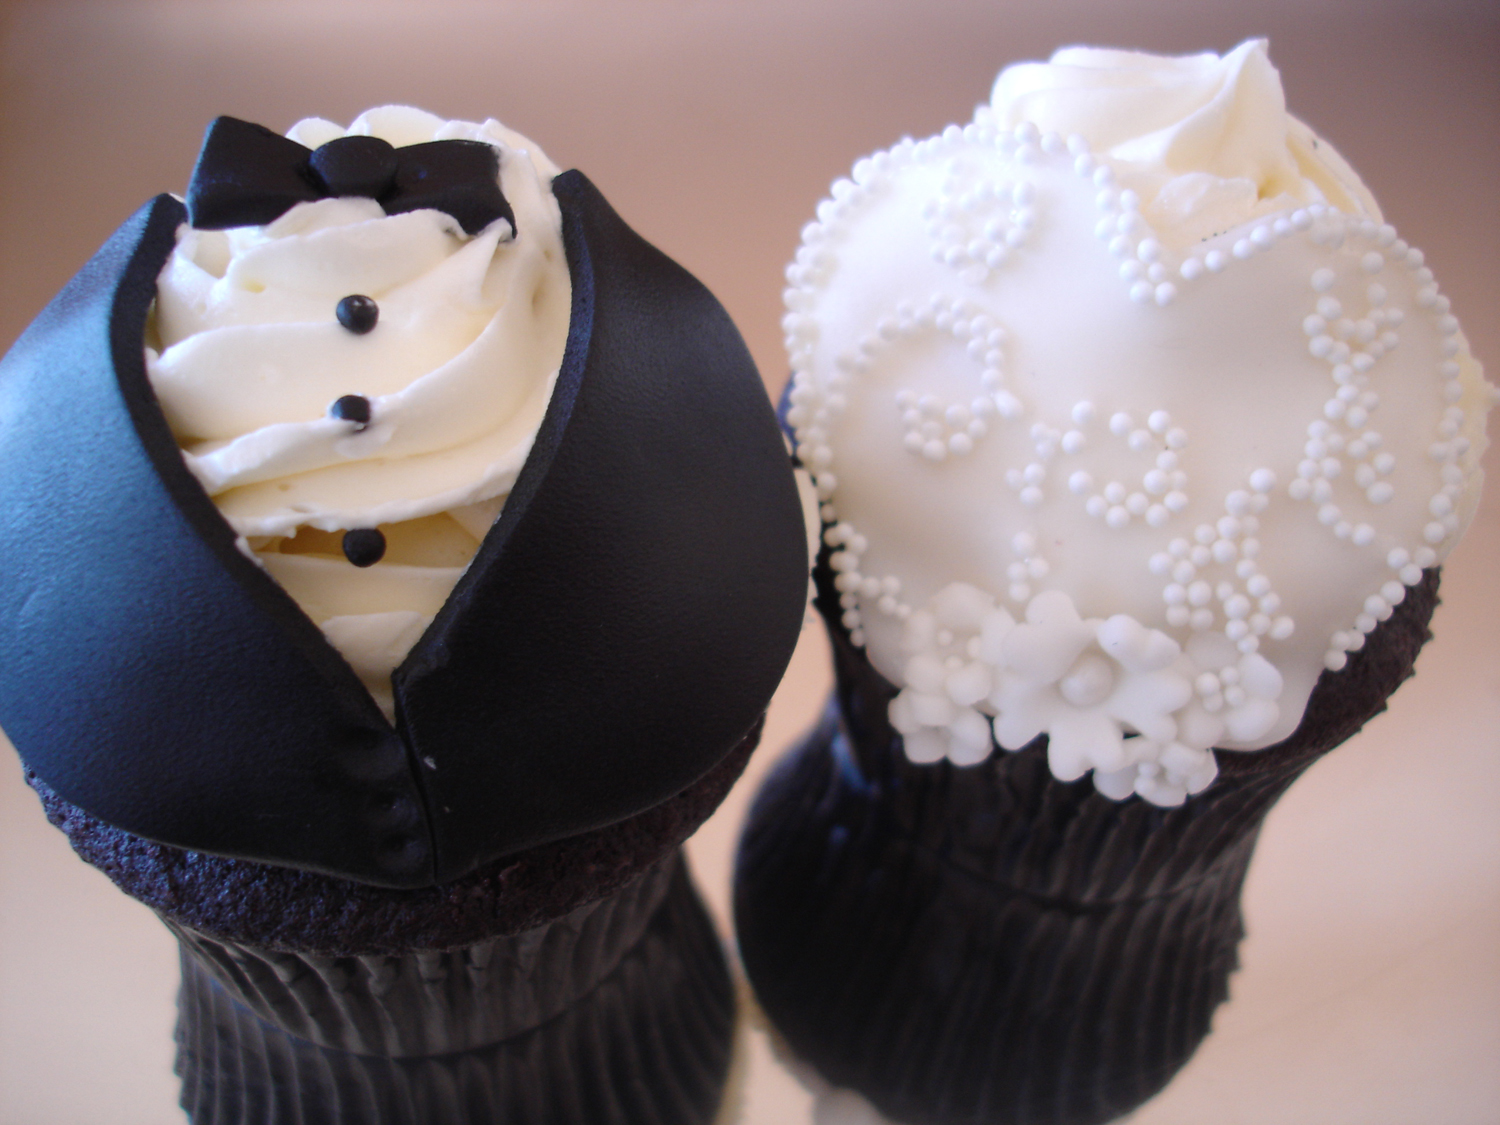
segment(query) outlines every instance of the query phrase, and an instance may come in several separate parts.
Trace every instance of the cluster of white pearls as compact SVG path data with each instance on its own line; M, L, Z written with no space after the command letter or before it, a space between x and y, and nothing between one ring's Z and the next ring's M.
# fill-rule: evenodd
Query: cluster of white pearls
M1176 300L1178 291L1167 265L1163 260L1164 250L1157 239L1147 236L1147 225L1139 211L1140 201L1137 193L1131 189L1120 190L1115 187L1112 169L1104 165L1093 172L1093 183L1100 188L1095 202L1102 215L1095 227L1095 234L1103 241L1107 241L1110 253L1121 261L1118 274L1128 286L1131 299L1140 304L1154 304L1164 307Z
M1222 632L1244 655L1257 652L1262 637L1284 641L1296 630L1292 617L1278 613L1282 601L1260 568L1259 513L1266 509L1276 482L1273 470L1260 467L1249 474L1245 488L1232 490L1225 499L1224 514L1216 522L1198 524L1191 540L1184 537L1173 538L1166 551L1155 553L1147 563L1152 573L1169 580L1162 590L1168 624L1201 632L1215 628L1223 617ZM1214 566L1233 576L1211 581L1207 573Z
M818 204L815 220L805 225L801 233L802 243L785 274L788 285L783 294L787 311L782 320L784 340L794 373L807 370L818 331L817 319L809 313L818 291L827 281L839 263L829 244L830 236L856 208L888 186L893 171L928 158L938 138L920 142L905 138L894 147L857 162L852 172L852 179L840 179L831 186L831 197Z
M1022 467L1008 469L1005 474L1005 481L1010 488L1017 493L1021 503L1029 507L1035 507L1041 504L1044 498L1043 486L1047 478L1049 463L1055 455L1063 435L1054 428L1039 421L1031 426L1030 435L1035 451L1035 458Z
M997 126L990 106L976 108L974 123L961 127L951 124L937 140L945 141L947 147L954 147L960 142L994 146L1005 157L1022 166L1034 165L1044 156L1062 157L1071 153L1075 147L1084 152L1087 147L1081 137L1065 137L1053 131L1042 133L1034 123L1024 122L1010 128ZM1032 200L1026 200L1021 206L1032 206Z
M1292 499L1317 504L1317 520L1337 537L1363 547L1373 542L1376 534L1374 527L1367 522L1351 523L1340 506L1334 502L1334 482L1343 475L1345 454L1360 461L1353 475L1356 485L1364 490L1366 499L1373 505L1387 504L1394 496L1394 486L1383 478L1393 472L1396 466L1394 456L1388 452L1379 452L1385 441L1378 431L1369 428L1349 438L1332 428L1326 420L1318 419L1308 425L1302 460L1298 463L1297 474L1288 485L1288 494Z
M1379 359L1400 343L1398 328L1405 320L1405 311L1389 304L1387 287L1372 279L1365 290L1366 310L1357 320L1332 291L1338 281L1334 270L1321 266L1310 277L1311 287L1318 296L1315 310L1303 319L1302 329L1309 339L1309 354L1329 364L1336 391L1323 406L1324 419L1311 424L1297 478L1288 486L1292 498L1318 503L1318 520L1338 537L1364 546L1374 539L1374 530L1367 524L1352 525L1332 498L1332 482L1342 475L1344 454L1358 462L1352 477L1371 505L1389 504L1396 491L1388 478L1397 467L1394 454L1380 449L1384 442L1377 431L1365 428L1381 401L1371 384L1370 373ZM1309 209L1315 221L1310 236L1314 242L1339 251L1351 240L1365 245L1359 261L1360 272L1372 278L1385 268L1387 247L1394 260L1407 262L1410 269L1420 268L1421 256L1396 238L1395 228L1368 220L1353 222L1338 212L1317 205ZM1345 428L1343 435L1330 427L1329 423Z
M964 347L965 355L977 367L984 392L966 403L940 401L937 396L904 389L896 393L895 402L904 426L903 445L908 452L934 462L968 454L987 433L995 415L1012 420L1022 412L1021 402L1004 387L1003 368L1006 332L991 316L976 311L965 301L934 294L921 307L902 301L893 316L882 317L872 332L860 340L853 351L840 356L837 362L844 370L863 375L887 346L925 334L947 334Z
M898 605L895 599L902 589L899 579L893 576L882 578L866 575L861 570L862 556L868 548L868 540L846 521L840 521L824 529L823 540L831 549L829 564L834 573L833 583L839 595L841 622L850 633L853 644L864 644L863 617L860 607L862 597L878 604L890 613L897 612Z
M1044 579L1050 572L1050 565L1039 551L1036 533L1032 530L1017 532L1011 539L1010 547L1016 559L1007 566L1008 592L1010 599L1023 605L1029 601L1033 592L1031 582Z
M799 372L794 378L789 395L789 406L786 417L795 432L798 457L811 474L816 492L825 509L832 510L829 501L837 487L837 476L832 472L833 452L829 442L828 428L847 406L846 390L849 382L848 373L837 370L830 379L828 393L821 393L809 377ZM831 522L826 511L823 522Z
M1186 431L1172 424L1169 412L1160 409L1150 412L1141 427L1128 412L1114 412L1108 420L1108 431L1136 453L1144 454L1156 451L1152 467L1143 472L1137 489L1130 489L1122 481L1110 480L1099 490L1092 475L1082 469L1072 472L1067 480L1071 493L1085 497L1085 511L1094 518L1102 519L1110 529L1122 530L1138 517L1154 528L1161 528L1188 506L1187 475L1181 468L1179 454L1189 443ZM1084 448L1088 439L1083 430L1095 417L1095 407L1090 401L1078 401L1069 414L1076 428L1063 435L1062 446L1066 452L1077 452Z
M1185 255L1173 270L1168 260L1168 252L1152 233L1140 210L1140 198L1134 190L1118 188L1112 168L1082 162L1078 168L1089 167L1097 189L1096 204L1101 216L1095 227L1096 237L1107 243L1110 254L1120 260L1119 275L1128 286L1131 299L1140 304L1170 305L1178 296L1178 281L1192 283L1207 275L1222 273L1236 260L1244 261L1298 231L1308 230L1314 223L1312 207L1254 226L1247 236L1236 241L1228 252L1218 249Z
M1178 276L1190 282L1209 274L1221 273L1235 261L1249 260L1258 253L1271 249L1276 243L1297 233L1309 231L1313 226L1323 206L1316 204L1307 208L1297 209L1286 215L1255 225L1247 235L1235 241L1227 254L1219 249L1210 250L1200 255L1195 253L1184 257L1178 267Z
M1274 699L1279 692L1279 685L1272 683L1256 683L1257 676L1264 677L1264 665L1249 662L1248 668L1238 663L1231 663L1214 670L1203 671L1193 680L1193 688L1199 704L1207 712L1214 714L1228 708L1232 709L1242 707L1253 693L1262 697Z
M963 282L979 285L1008 258L1012 251L1022 246L1037 220L1035 186L1027 181L966 183L967 177L951 173L936 197L925 204L922 211L932 258L958 270Z
M1396 574L1367 597L1350 628L1334 631L1323 660L1334 671L1345 667L1348 653L1361 650L1367 637L1404 600L1406 588L1421 582L1422 569L1437 562L1436 547L1458 532L1457 504L1465 478L1459 462L1470 446L1462 432L1464 412L1454 404L1462 397L1457 320L1451 316L1447 299L1439 294L1421 252L1398 238L1394 227L1367 219L1355 219L1319 204L1307 208L1312 220L1309 236L1317 245L1358 255L1358 269L1366 278L1363 313L1350 307L1351 297L1334 295L1341 278L1328 266L1315 270L1308 279L1317 301L1302 323L1310 355L1327 363L1336 390L1323 406L1323 417L1308 425L1304 455L1287 490L1292 499L1317 504L1317 519L1338 538L1360 546L1373 545L1378 535L1371 523L1351 520L1334 497L1336 480L1349 480L1371 506L1388 505L1396 496L1397 459L1370 423L1381 401L1370 377L1380 359L1399 345L1408 312L1392 302L1389 288L1376 279L1389 266L1406 270L1417 287L1416 304L1432 316L1441 340L1436 384L1446 406L1429 454L1439 465L1441 485L1428 500L1430 520L1422 530L1424 545L1389 549L1386 562ZM1354 462L1352 473L1345 477L1346 462Z

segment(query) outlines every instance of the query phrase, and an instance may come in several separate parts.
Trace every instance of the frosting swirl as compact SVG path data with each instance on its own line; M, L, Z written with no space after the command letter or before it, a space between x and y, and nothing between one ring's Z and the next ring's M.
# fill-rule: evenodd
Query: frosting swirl
M188 465L250 550L344 654L389 715L392 706L389 676L443 604L495 518L525 461L548 402L566 343L571 293L558 208L548 186L557 169L531 142L495 123L449 122L408 107L387 107L362 114L346 130L318 118L299 122L288 135L311 148L342 135L375 135L397 146L446 139L484 140L501 150L501 186L515 213L515 229L501 219L469 238L446 213L424 209L387 217L374 200L350 197L299 204L267 226L207 231L184 226L161 276L147 350L148 374ZM371 527L381 530L387 547L379 564L356 570L343 555L342 533ZM342 325L336 309L349 296L369 297L377 310L373 327ZM354 419L332 405L349 395L367 402Z
M1280 76L1269 59L1267 40L1254 38L1221 57L1210 52L1184 56L1162 56L1105 48L1071 47L1056 51L1048 62L1023 62L1003 69L993 87L991 105L997 124L1012 127L1029 120L1041 130L1081 136L1091 149L1112 159L1123 183L1141 195L1143 213L1159 233L1183 245L1255 218L1314 202L1325 202L1347 213L1381 219L1378 204L1346 160L1287 111Z

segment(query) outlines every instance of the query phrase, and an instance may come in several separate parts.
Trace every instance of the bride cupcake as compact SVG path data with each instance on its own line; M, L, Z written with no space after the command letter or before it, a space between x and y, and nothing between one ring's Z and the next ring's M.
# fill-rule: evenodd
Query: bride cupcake
M49 813L80 854L161 915L184 947L178 1064L192 1121L453 1122L488 1120L672 1123L710 1120L727 1070L733 1004L726 962L677 852L742 769L800 628L806 585L805 534L795 487L760 379L727 314L699 283L632 232L582 173L558 171L532 143L507 129L387 106L342 127L311 118L284 136L225 117L210 126L185 202L162 194L131 218L40 316L0 365L0 717Z
M755 992L791 1048L833 1083L858 1089L886 1114L906 1122L1104 1122L1159 1091L1203 1039L1237 959L1240 891L1262 817L1302 770L1384 707L1426 639L1440 565L1475 510L1489 388L1419 251L1403 242L1348 164L1288 113L1263 40L1226 54L1173 58L1079 48L1005 70L972 123L862 159L820 207L789 274L787 330L793 373L783 413L824 507L817 599L833 640L838 688L821 725L766 783L742 842L735 899L741 949Z

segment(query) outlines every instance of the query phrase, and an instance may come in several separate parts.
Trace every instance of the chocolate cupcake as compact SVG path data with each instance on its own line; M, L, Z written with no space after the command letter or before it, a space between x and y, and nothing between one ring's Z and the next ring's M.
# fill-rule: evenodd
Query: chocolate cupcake
M769 402L737 331L708 291L629 229L581 172L558 172L531 143L493 122L472 126L397 107L368 112L348 129L305 120L287 137L225 117L211 125L185 203L163 194L128 221L30 327L0 365L6 424L0 434L0 717L51 817L83 856L160 914L182 941L184 978L178 1037L185 1106L193 1120L704 1122L712 1117L727 1066L733 1000L721 951L677 852L742 770L800 627L807 571L801 509Z
M1129 1111L1169 1081L1204 1036L1236 962L1240 889L1264 813L1309 763L1359 729L1410 672L1436 601L1438 567L1475 508L1489 388L1420 253L1402 241L1348 165L1285 110L1278 78L1258 40L1225 55L1172 59L1080 48L1006 70L971 124L861 160L820 208L790 274L788 340L794 374L783 414L825 506L817 600L834 640L838 688L823 723L767 783L750 818L737 869L736 917L746 969L767 1013L799 1056L903 1123L1101 1123Z

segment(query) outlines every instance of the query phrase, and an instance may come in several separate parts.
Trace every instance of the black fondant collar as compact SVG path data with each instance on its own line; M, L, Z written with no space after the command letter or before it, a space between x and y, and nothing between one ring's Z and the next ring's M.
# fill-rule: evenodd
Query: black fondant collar
M162 195L128 221L35 321L0 365L0 722L31 769L71 802L132 833L189 849L304 868L392 887L445 881L501 855L611 823L663 801L709 771L759 719L790 656L802 619L807 567L799 506L776 424L750 357L724 310L699 283L631 231L580 172L556 178L573 293L568 344L556 388L530 456L500 517L447 603L393 678L399 723L393 730L340 656L282 589L235 547L233 533L187 470L145 376L141 335L159 272L185 214L181 203Z

